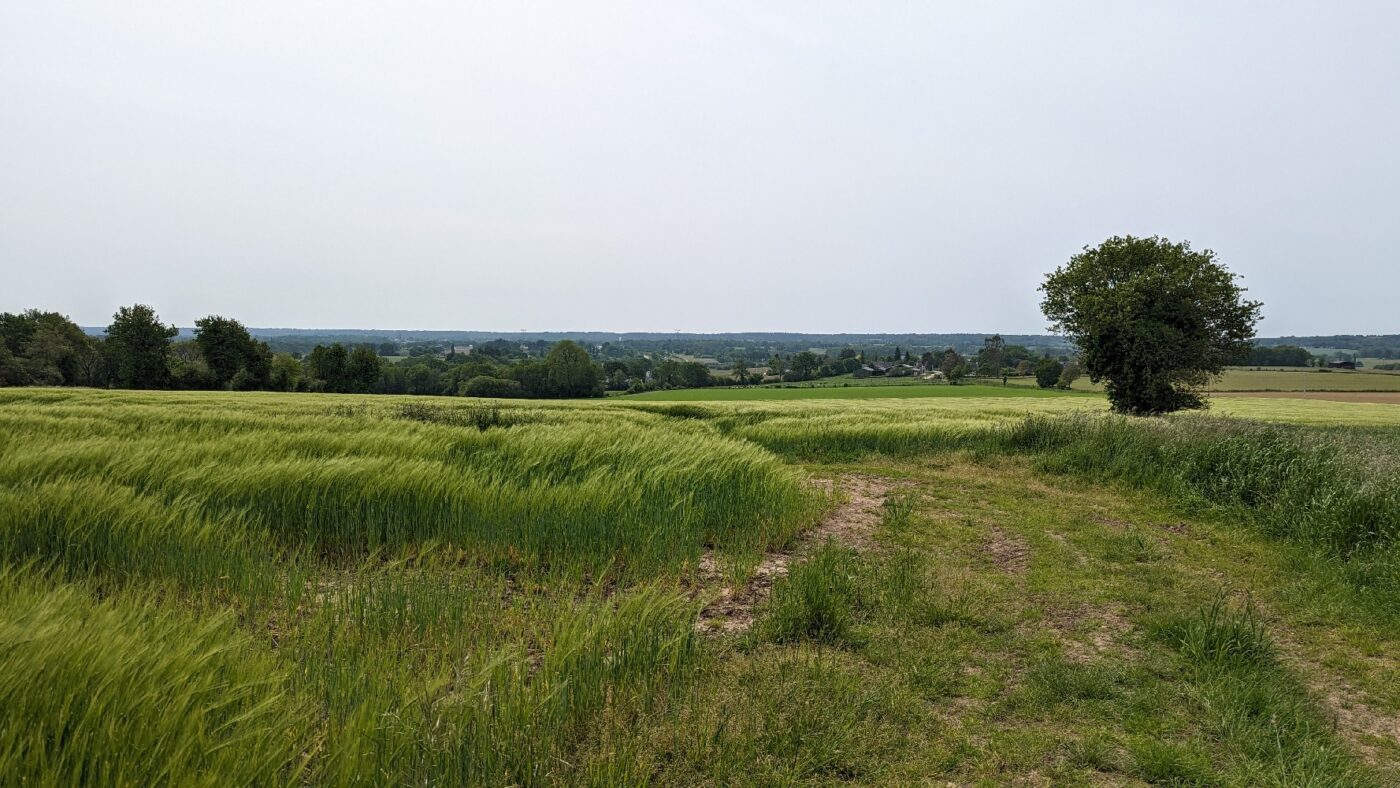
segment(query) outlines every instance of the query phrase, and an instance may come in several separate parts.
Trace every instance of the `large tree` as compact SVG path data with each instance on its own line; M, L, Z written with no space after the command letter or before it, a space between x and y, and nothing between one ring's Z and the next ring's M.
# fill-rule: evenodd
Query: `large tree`
M957 372L960 369L964 370L965 365L963 357L952 348L947 348L944 353L940 363L940 370L950 382L955 383L962 378L962 374Z
M1051 330L1070 336L1079 347L1082 366L1094 382L1103 382L1114 411L1144 416L1205 406L1200 390L1210 378L1247 353L1262 304L1246 299L1237 277L1218 261L1213 251L1194 252L1188 243L1175 243L1160 237L1143 238L1114 237L1094 248L1088 247L1046 277L1042 286L1044 314L1052 321Z
M31 309L21 314L0 313L0 385L93 385L101 382L92 375L92 360L96 353L96 343L68 318L60 313Z
M348 369L349 353L343 345L337 342L329 346L317 345L306 358L305 365L308 376L314 381L313 388L334 392L346 392L351 390L350 378Z
M256 342L244 326L237 320L216 315L211 315L195 321L195 343L199 348L217 386L227 386L239 371L257 365L260 353Z
M987 377L999 377L1002 373L1005 343L999 333L984 339L984 345L977 355L978 374Z
M549 389L554 397L574 398L600 396L603 392L600 370L583 347L570 340L563 340L553 346L545 361Z
M791 372L796 374L799 379L806 380L815 377L821 365L821 360L813 353L809 351L802 351L793 355L790 364Z
M348 355L346 365L346 390L358 393L368 393L373 391L382 374L382 363L375 349L367 345L357 345Z
M112 323L107 328L106 348L112 356L116 382L120 387L141 389L162 388L168 385L170 377L168 363L170 340L178 334L176 327L163 325L151 307L140 303L129 307L121 307L114 315Z

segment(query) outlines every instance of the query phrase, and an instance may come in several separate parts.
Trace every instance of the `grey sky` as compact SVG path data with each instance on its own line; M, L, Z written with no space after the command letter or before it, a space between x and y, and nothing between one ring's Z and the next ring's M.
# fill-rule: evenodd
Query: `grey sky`
M1215 249L1267 306L1262 333L1400 332L1400 4L1329 2L594 3L100 2L0 1L0 311L37 306L103 325L118 305L142 300L181 326L214 311L260 326L524 329L1040 332L1036 284L1078 248L1114 234L1161 234Z

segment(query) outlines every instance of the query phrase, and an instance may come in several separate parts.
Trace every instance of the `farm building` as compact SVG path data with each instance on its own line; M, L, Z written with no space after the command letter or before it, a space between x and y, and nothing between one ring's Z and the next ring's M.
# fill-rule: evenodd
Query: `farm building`
M857 378L866 378L874 376L891 376L896 377L914 375L918 370L915 366L903 363L875 361L863 365L852 374Z

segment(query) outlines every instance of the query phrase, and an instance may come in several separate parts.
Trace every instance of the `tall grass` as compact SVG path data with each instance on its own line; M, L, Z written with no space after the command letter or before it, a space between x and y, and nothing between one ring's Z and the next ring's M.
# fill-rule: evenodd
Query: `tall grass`
M444 632L414 639L412 648L395 648L395 641L356 625L323 627L335 621L335 616L308 627L292 650L303 656L292 686L316 699L325 716L326 750L315 764L317 780L334 783L401 784L543 785L569 776L572 751L586 738L591 724L604 712L640 714L673 686L680 686L694 655L693 607L675 595L644 592L626 595L617 605L590 604L553 620L536 652L519 645L481 649L475 635ZM378 626L368 615L360 622L372 628ZM329 660L315 649L331 648Z
M1204 609L1167 615L1151 623L1150 634L1178 649L1183 676L1200 725L1209 738L1222 744L1233 756L1220 777L1204 777L1205 783L1363 786L1372 784L1368 777L1356 769L1330 724L1319 717L1304 687L1280 664L1272 641L1252 606L1230 606L1222 595ZM1182 753L1166 743L1147 740L1133 749L1137 773L1146 780L1202 779L1205 765L1196 759L1175 757Z
M201 514L197 505L186 498L165 502L136 494L131 488L100 480L65 479L0 488L0 557L14 565L30 563L69 578L96 576L119 582L171 580L184 587L246 592L269 580L270 562L260 546L266 542L265 535L237 512L212 519Z
M594 602L554 619L538 654L513 645L479 649L475 633L457 633L450 619L421 610L407 613L425 628L410 642L386 638L386 599L369 590L348 593L270 651L236 628L230 615L198 616L126 595L101 603L74 585L45 588L31 576L11 573L0 579L0 769L6 784L263 784L267 783L541 785L569 774L568 756L586 734L589 722L608 708L638 714L680 682L693 657L693 605L677 595L641 590L613 604ZM402 614L425 597L410 589Z
M763 623L762 634L769 639L781 643L796 643L806 641L835 646L855 645L859 640L854 619L856 604L855 555L849 550L828 542L810 558L793 566L790 573L776 583Z
M1037 454L1046 469L1122 481L1159 491L1182 502L1235 509L1270 534L1347 553L1361 549L1393 546L1400 537L1400 453L1359 433L1311 430L1194 416L1165 420L1115 418L1028 418L997 436L1006 449Z

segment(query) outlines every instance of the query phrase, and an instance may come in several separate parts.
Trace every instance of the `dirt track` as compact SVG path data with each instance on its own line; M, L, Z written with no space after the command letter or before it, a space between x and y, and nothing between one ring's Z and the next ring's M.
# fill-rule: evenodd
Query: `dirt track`
M1267 391L1263 392L1213 392L1212 397L1242 397L1308 399L1347 402L1390 404L1400 405L1400 392L1298 392Z
M776 580L787 574L790 563L806 555L830 539L844 546L864 551L873 549L872 533L880 522L882 506L893 485L887 480L872 476L846 475L838 481L848 499L827 514L822 521L800 536L796 544L789 549L767 554L744 587L722 587L718 597L701 612L696 628L703 632L733 634L744 632L752 626L756 607L768 597ZM701 578L713 584L721 578L720 568L713 553L707 553L700 562Z

